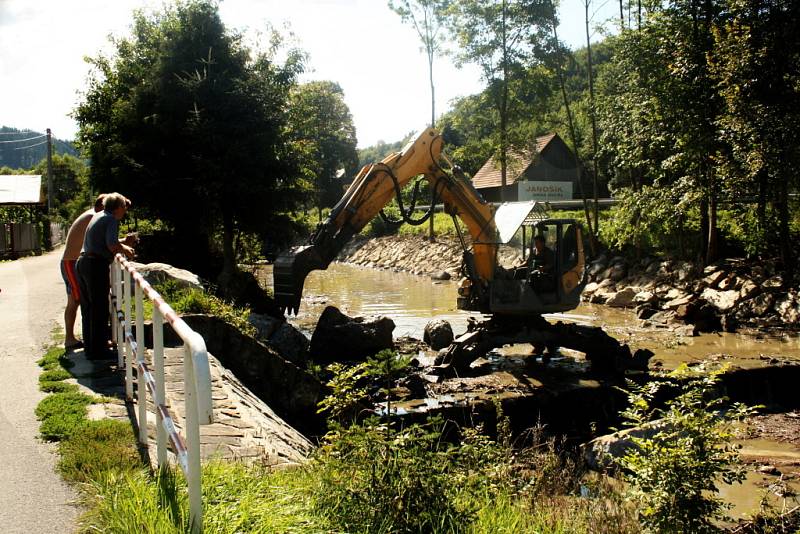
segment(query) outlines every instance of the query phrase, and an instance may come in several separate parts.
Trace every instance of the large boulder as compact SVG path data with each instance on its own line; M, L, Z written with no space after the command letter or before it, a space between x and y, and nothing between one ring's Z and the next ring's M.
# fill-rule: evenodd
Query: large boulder
M613 307L634 307L635 304L634 300L637 294L636 290L630 287L627 287L610 297L605 303L607 305Z
M448 321L441 319L435 319L426 324L424 330L423 341L429 345L434 350L439 350L448 346L453 342L454 336L452 328Z
M181 269L165 263L152 263L144 264L133 262L131 263L150 285L155 285L168 281L172 281L182 288L192 288L203 289L202 283L197 275L187 270Z
M720 312L727 312L733 309L740 299L739 291L733 290L716 290L709 287L703 290L701 297L713 306Z
M672 428L662 420L656 420L645 424L641 426L623 430L615 433L599 437L582 446L584 459L591 469L602 470L616 467L616 460L624 456L636 446L632 438L648 440L662 432L669 432Z
M394 321L387 317L349 317L333 306L327 306L321 315L311 339L309 350L310 357L316 361L322 363L337 361L344 361L363 360L384 349L393 349L393 340L392 333L395 327Z
M770 293L763 293L754 297L750 302L750 309L753 316L758 317L765 316L772 308L775 302L775 297Z

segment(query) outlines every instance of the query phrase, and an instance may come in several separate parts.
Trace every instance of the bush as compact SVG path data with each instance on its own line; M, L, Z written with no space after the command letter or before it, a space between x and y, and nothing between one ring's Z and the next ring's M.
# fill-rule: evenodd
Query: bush
M684 364L666 376L664 382L653 382L640 386L631 383L628 395L630 406L623 413L628 425L640 427L650 424L656 429L650 437L630 437L633 447L618 463L625 469L625 479L630 485L630 493L640 506L640 521L653 532L699 532L714 531L713 521L725 517L724 511L728 506L717 497L719 482L730 484L744 480L744 471L739 463L738 448L732 442L734 435L734 424L752 411L740 404L724 407L725 398L714 397L722 369L706 372L703 367L693 370ZM659 408L654 399L667 387L675 388L679 394Z
M348 428L338 427L326 437L326 442L316 454L312 467L317 478L313 487L312 504L314 510L336 527L347 532L389 533L394 532L464 532L475 514L470 508L457 505L458 489L452 482L453 454L449 447L442 443L440 432L432 425L414 425L396 432L372 419L362 424L354 424Z

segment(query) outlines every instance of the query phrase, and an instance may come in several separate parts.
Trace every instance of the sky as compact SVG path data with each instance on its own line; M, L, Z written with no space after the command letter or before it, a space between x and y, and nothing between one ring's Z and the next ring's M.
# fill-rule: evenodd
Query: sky
M271 25L285 34L292 33L291 42L308 53L307 69L300 81L331 80L340 83L353 118L360 149L380 141L393 142L425 127L430 119L430 100L427 61L415 31L389 9L386 0L223 0L220 5L221 18L226 25L254 36ZM69 115L81 98L90 69L83 57L98 55L99 51L110 51L108 36L128 34L132 11L137 8L158 9L164 2L150 0L0 0L0 125L43 132L49 127L59 139L73 139L78 125ZM480 92L483 86L479 69L471 64L457 70L449 58L436 58L434 65L437 116L446 111L452 99ZM585 45L583 0L561 0L559 37L573 48ZM593 0L593 25L613 16L616 2Z

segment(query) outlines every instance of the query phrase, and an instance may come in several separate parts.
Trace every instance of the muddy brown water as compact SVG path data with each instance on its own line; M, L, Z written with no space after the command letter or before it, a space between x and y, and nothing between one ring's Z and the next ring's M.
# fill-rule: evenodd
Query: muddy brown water
M456 310L457 283L453 281L434 281L428 278L405 273L365 268L334 262L327 270L311 272L306 280L300 312L289 321L310 336L322 310L329 305L335 306L348 315L386 315L395 322L394 337L409 336L421 339L425 324L434 318L446 319L450 322L456 335L466 330L467 319L472 316L480 318L480 314ZM656 354L651 363L670 369L682 362L700 361L714 355L723 355L733 365L746 368L760 366L771 358L800 362L800 338L797 334L775 335L748 335L725 333L704 334L696 337L679 336L672 330L642 327L632 310L618 309L585 303L569 313L547 316L552 321L561 320L599 326L633 348L648 348ZM272 287L272 265L260 269L259 276L262 283Z
M394 337L409 336L421 339L425 325L433 318L445 319L450 322L456 335L465 332L468 317L480 318L480 314L456 310L457 283L453 281L436 281L420 276L335 263L325 271L313 271L306 279L300 312L289 321L310 336L319 316L327 305L334 305L348 315L386 315L395 322ZM583 303L570 313L547 316L552 321L559 320L603 327L610 334L634 349L645 348L652 350L651 368L673 369L680 364L710 359L729 364L738 369L757 371L779 364L800 366L800 336L793 334L782 335L714 333L693 337L681 336L670 330L642 326L633 311ZM733 505L732 517L743 517L757 509L762 496L769 495L769 501L780 508L784 499L775 495L775 486L782 481L776 476L754 472L757 466L775 460L784 465L782 471L789 476L788 485L797 491L800 474L800 448L774 440L742 440L744 457L758 457L744 485L723 486L721 495ZM466 379L441 390L430 398L398 403L395 409L425 412L445 406L465 405L495 395L505 399L528 387L549 386L547 371L527 379L528 383L520 385L514 366L526 369L525 359L530 353L530 346L514 345L500 349L488 359L503 360L510 369L498 369L485 380L489 385L471 392ZM272 266L264 266L257 274L263 284L272 287ZM581 391L590 391L599 385L583 379L568 384ZM575 356L580 360L580 355L566 353L561 362L562 367Z

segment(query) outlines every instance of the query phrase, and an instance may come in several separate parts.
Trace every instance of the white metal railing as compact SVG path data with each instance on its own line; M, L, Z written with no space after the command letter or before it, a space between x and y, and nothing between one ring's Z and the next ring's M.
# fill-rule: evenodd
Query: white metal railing
M152 396L157 419L156 434L158 467L168 465L166 442L169 440L187 480L192 531L202 531L202 507L200 441L199 426L213 422L210 369L204 339L190 328L121 254L117 254L111 265L111 293L110 304L113 327L112 335L117 347L119 368L125 367L125 400L138 402L138 441L147 446L147 389ZM184 343L185 355L184 359L185 423L186 442L177 429L165 402L165 385L163 327L165 319ZM155 376L145 363L144 295L153 302L153 358ZM135 316L132 320L131 290L134 285ZM134 400L133 371L135 365L137 386ZM131 327L135 323L135 336Z

